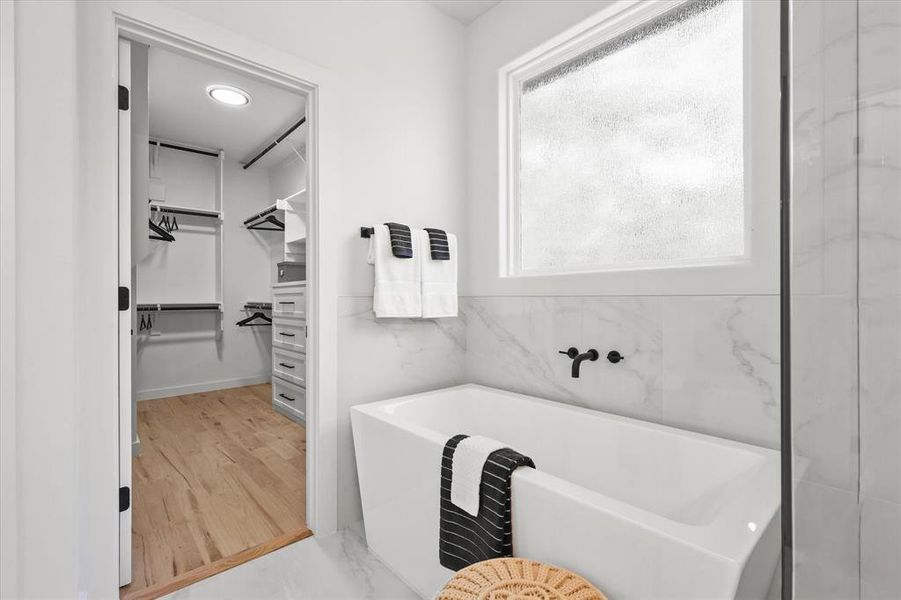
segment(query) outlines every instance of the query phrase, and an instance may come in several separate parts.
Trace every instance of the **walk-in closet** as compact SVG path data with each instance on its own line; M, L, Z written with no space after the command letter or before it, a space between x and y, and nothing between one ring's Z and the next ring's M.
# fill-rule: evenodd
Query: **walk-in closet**
M122 463L123 499L124 548L120 570L123 598L153 598L309 535L306 519L306 243L308 235L306 98L302 93L172 48L122 39L120 50L120 112L119 116L120 184L130 187L130 206L120 212L120 235L130 239L130 251L131 287L127 299L131 321L131 460Z

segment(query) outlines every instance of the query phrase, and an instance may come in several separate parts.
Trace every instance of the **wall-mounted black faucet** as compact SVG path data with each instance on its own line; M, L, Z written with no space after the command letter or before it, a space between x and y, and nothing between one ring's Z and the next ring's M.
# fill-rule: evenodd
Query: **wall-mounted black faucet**
M566 352L562 350L558 352L566 355L573 360L572 369L572 378L579 378L580 374L580 365L584 360L597 361L600 355L597 350L591 349L584 353L580 354L578 349L574 347L570 347Z

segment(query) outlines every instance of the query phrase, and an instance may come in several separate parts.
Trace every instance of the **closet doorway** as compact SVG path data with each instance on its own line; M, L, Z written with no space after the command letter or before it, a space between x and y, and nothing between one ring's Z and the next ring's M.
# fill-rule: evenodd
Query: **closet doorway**
M307 524L308 309L312 264L308 263L307 243L313 232L308 184L309 96L304 90L249 68L242 69L145 37L119 39L120 502L120 597L153 599L313 534Z

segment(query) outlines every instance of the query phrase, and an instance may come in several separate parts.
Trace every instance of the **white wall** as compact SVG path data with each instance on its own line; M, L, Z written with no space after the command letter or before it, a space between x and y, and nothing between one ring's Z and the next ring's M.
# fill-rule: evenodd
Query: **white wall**
M217 313L152 313L155 335L138 335L136 385L139 400L231 387L268 380L271 369L270 331L266 328L240 328L234 323L248 315L241 309L246 301L269 301L272 270L270 259L272 247L281 250L282 233L250 231L243 226L243 220L274 202L267 170L243 170L235 160L226 157L224 180L224 330L219 337ZM138 264L136 290L137 303L172 302L214 302L218 293L216 272L218 260L216 248L216 229L214 220L177 215L180 229L174 232L176 242L153 241L148 256ZM166 184L166 204L214 209L218 159L174 150L161 149L155 174Z
M194 15L326 67L339 78L342 91L341 169L344 174L341 207L330 207L340 215L339 228L334 232L336 255L325 259L338 271L338 296L370 296L372 291L372 268L366 264L366 242L359 238L359 227L393 220L419 227L433 225L465 235L464 95L464 41L462 25L422 2L395 1L375 2L359 1L343 2L318 1L289 3L236 1L225 4L180 0L169 4Z
M115 142L112 16L114 9L180 34L193 33L211 45L291 73L302 73L321 84L320 119L325 124L317 151L328 159L319 182L323 196L323 285L322 312L323 372L335 372L338 297L371 294L371 277L358 227L389 220L438 225L462 234L464 219L464 39L462 26L421 2L200 3L102 2L81 3L16 3L16 150L16 291L18 299L16 353L17 465L18 579L15 597L110 597L116 594L117 479L114 348L116 343L115 258ZM327 457L336 443L334 413L336 380L324 381L322 454ZM52 339L57 368L45 369L47 346ZM60 274L51 279L42 275L50 264ZM322 507L324 527L329 528L329 507ZM323 486L335 485L325 473Z
M0 598L12 597L17 588L18 562L17 523L16 408L16 356L15 271L16 267L15 186L15 45L14 27L15 6L12 2L0 3L0 283L0 373Z
M75 391L78 359L76 352L76 306L78 186L75 107L71 101L76 97L76 12L73 4L18 3L15 8L16 111L15 218L15 282L7 281L5 268L3 287L13 286L16 296L16 324L15 400L17 474L12 493L17 495L18 560L13 562L18 587L10 597L31 598L73 598L79 576L77 546L82 508L76 458L83 437L91 432L79 430ZM4 406L12 399L4 388ZM111 512L117 510L112 498L108 499ZM45 269L52 267L54 275L48 278ZM8 32L4 10L4 39ZM48 565L54 565L52 576L48 576ZM54 52L46 51L52 42Z

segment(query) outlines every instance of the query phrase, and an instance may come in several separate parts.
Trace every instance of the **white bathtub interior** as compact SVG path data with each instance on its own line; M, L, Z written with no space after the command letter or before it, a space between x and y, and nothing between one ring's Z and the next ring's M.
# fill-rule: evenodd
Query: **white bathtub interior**
M510 418L524 396L502 393L477 386L456 387L454 402L448 402L442 394L423 396L384 407L402 423L430 429L448 438L458 433L493 437L540 461L538 468L543 472L622 502L687 525L704 525L711 521L727 497L727 492L750 473L763 467L767 457L744 446L691 434L674 436L671 428L664 429L632 419L608 415L603 419L576 419L553 403L533 402L534 418L526 421Z

